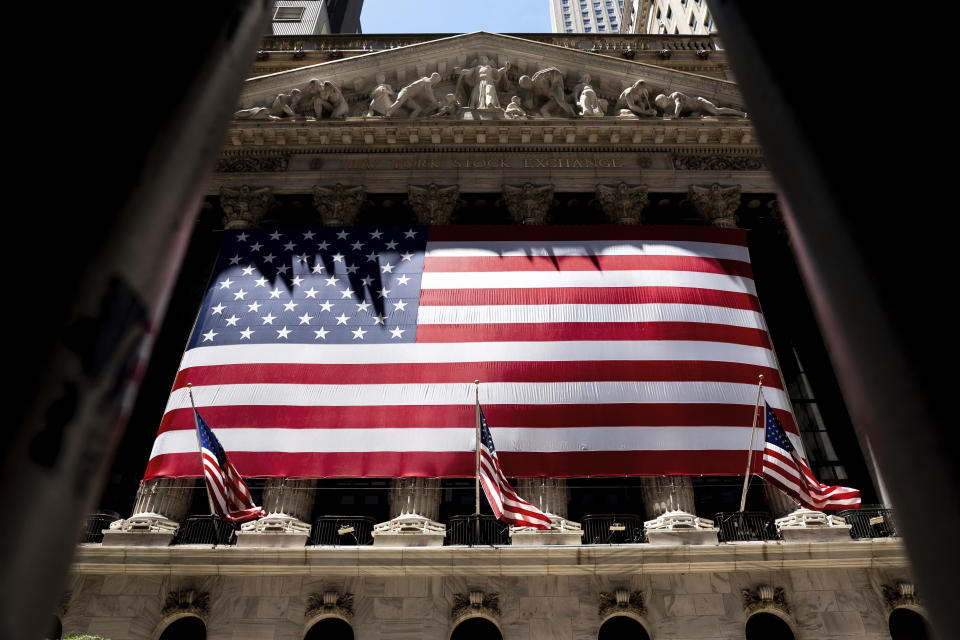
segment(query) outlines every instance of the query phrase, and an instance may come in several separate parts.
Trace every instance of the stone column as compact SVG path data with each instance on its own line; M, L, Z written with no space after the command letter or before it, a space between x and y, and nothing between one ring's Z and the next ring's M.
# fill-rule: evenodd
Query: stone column
M446 532L446 526L437 521L441 496L440 480L431 478L397 478L392 481L390 497L391 520L375 525L373 533L374 546L442 546Z
M526 183L520 186L503 185L502 192L503 202L507 207L513 219L516 224L542 225L546 224L548 213L554 202L553 196L554 190L553 185L538 186L531 183Z
M103 546L165 546L169 545L185 517L193 496L194 479L176 478L159 478L142 482L137 492L133 513L130 518L118 520L111 523L109 529L104 530Z
M738 219L735 213L740 204L741 189L739 185L725 186L715 183L707 187L690 185L688 192L688 199L703 219L712 226L720 228L737 228Z
M551 518L551 529L543 530L526 527L510 527L511 544L516 545L575 545L581 543L582 533L581 524L567 520L567 515L569 496L566 480L561 478L519 478L517 492L520 497L533 505Z
M355 224L357 216L361 208L367 201L363 186L346 186L338 183L330 187L314 186L314 204L325 226L351 226Z
M310 520L312 515L317 481L313 479L272 478L267 480L263 495L263 507L269 515L250 522L244 523L237 535L237 546L297 547L305 545L311 530Z
M223 224L225 229L243 229L259 227L265 217L275 209L277 205L271 187L252 187L244 185L237 188L222 186L220 192L220 199L221 207L224 212Z
M718 529L713 526L713 521L705 518L700 518L695 515L694 491L690 478L686 476L651 476L643 478L642 491L646 515L650 519L644 523L648 541L653 544L714 544L718 542Z
M773 518L777 519L795 511L800 507L799 503L776 487L768 482L763 482L764 495L767 506Z
M462 206L464 202L459 199L459 190L457 185L441 187L434 183L424 186L408 185L408 198L407 203L415 213L419 225L433 225L450 224L453 211Z
M609 222L619 224L640 224L642 220L642 212L648 203L648 189L644 186L632 186L622 182L615 185L596 185L596 199L600 204Z

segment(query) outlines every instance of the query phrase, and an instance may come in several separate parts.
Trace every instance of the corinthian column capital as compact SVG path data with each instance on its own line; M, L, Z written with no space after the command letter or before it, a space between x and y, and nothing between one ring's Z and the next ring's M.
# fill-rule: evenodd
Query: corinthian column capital
M596 185L596 196L609 222L620 224L640 224L643 210L648 204L648 189L644 186L632 186L622 182L615 185Z
M515 223L519 224L540 225L546 224L548 212L554 203L553 195L554 191L553 185L538 186L531 183L526 183L521 186L503 185L502 191L503 201L507 207Z
M736 228L738 220L735 213L740 205L741 195L741 189L740 185L723 186L716 183L707 187L695 185L689 185L688 198L702 218L712 226L720 228Z
M408 203L415 213L418 224L427 225L449 224L454 210L462 206L463 202L459 198L459 189L457 185L441 187L434 183L424 186L408 185Z
M314 205L320 215L322 222L325 226L350 226L354 225L358 214L361 208L366 202L366 194L363 186L346 186L338 183L330 187L314 186Z
M266 215L272 211L277 205L271 187L252 187L244 185L237 188L223 186L220 191L220 197L221 207L224 212L223 222L225 229L241 229L258 227Z

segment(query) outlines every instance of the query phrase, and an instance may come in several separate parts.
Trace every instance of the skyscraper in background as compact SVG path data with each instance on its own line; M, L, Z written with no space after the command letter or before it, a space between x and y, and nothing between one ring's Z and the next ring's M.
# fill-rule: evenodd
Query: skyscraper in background
M267 35L282 36L311 35L324 35L334 33L361 33L360 16L364 0L275 0L273 13Z
M628 33L704 35L716 32L716 27L705 0L550 0L551 28L554 33Z

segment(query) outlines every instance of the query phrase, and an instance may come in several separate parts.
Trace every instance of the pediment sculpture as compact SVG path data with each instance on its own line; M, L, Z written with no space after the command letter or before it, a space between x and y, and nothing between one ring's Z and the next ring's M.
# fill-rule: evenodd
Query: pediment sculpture
M470 67L455 67L448 73L446 63L437 63L435 72L427 73L426 64L419 67L419 77L410 82L402 83L403 74L398 71L398 85L387 82L387 74L380 70L371 79L353 78L349 85L338 86L333 80L312 78L303 85L294 87L263 100L263 104L238 110L233 116L237 119L275 121L290 119L315 120L353 118L415 119L424 117L471 120L549 118L659 118L747 117L740 109L719 105L705 97L656 87L648 78L637 78L629 85L620 78L596 78L589 72L566 73L556 66L546 66L530 74L519 74L507 59L498 67L487 55L478 55ZM623 90L610 90L618 84Z

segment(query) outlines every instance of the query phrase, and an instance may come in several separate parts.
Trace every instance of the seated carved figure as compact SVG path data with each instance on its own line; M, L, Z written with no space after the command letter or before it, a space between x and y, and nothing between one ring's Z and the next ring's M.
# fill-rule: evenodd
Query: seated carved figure
M431 118L454 117L457 115L460 107L461 106L455 94L449 92L445 97L441 108L435 113L430 116Z
M548 68L536 72L533 76L522 75L518 81L521 91L522 105L529 112L538 110L541 116L547 117L558 110L563 114L570 116L575 116L572 106L565 101L563 73L555 68Z
M521 98L518 96L513 96L510 103L507 106L504 114L506 118L517 119L523 119L527 118L527 114L522 107L521 102Z
M625 115L634 114L640 116L655 116L657 112L655 108L651 105L648 87L644 79L640 79L630 86L623 90L619 97L616 108L620 110L621 115Z
M602 105L600 100L598 99L595 91L591 84L591 76L587 73L582 73L579 84L575 86L573 93L574 99L580 110L580 115L587 117L595 117L604 115L604 109L606 102Z
M679 118L685 115L713 115L717 116L726 115L744 117L748 116L745 112L730 108L720 107L702 97L691 97L679 92L674 92L668 95L660 94L654 100L656 105L665 115Z
M304 97L311 106L316 117L320 119L325 111L329 113L328 117L336 119L345 117L349 110L349 106L338 88L329 81L320 81L314 78L309 81L307 86L303 91Z
M430 111L438 109L443 106L436 98L433 93L433 86L440 82L440 75L435 72L428 77L423 77L402 88L398 94L396 99L389 107L385 115L390 118L402 107L411 109L409 118L415 118L425 109Z
M381 116L385 116L397 94L393 89L391 85L385 83L385 75L379 72L376 76L377 85L371 90L370 95L371 99L367 115L367 117Z
M278 120L284 116L295 117L295 110L301 100L302 92L298 89L294 89L289 93L281 93L277 95L273 102L271 107L256 107L248 109L239 110L234 113L234 118L239 119L274 120Z

